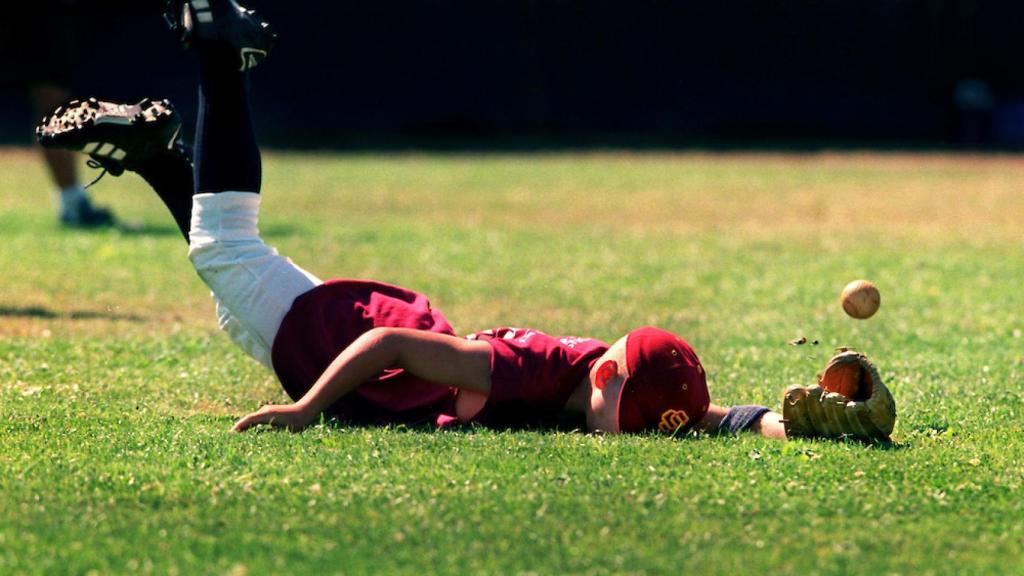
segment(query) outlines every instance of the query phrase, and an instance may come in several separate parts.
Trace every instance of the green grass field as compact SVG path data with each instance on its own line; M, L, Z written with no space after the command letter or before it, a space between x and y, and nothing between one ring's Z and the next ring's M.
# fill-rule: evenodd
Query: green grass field
M702 357L716 402L777 404L784 386L811 382L835 346L850 345L870 354L899 402L894 447L811 441L774 442L754 437L608 437L576 433L352 429L322 424L303 433L229 434L232 420L265 402L285 400L274 379L218 333L208 293L190 268L181 239L155 196L136 177L108 178L95 187L97 197L134 224L130 230L87 233L57 227L45 174L30 150L0 152L0 574L262 574L275 572L369 574L1020 574L1024 563L1024 296L1022 157L878 154L677 154L399 155L269 154L265 161L263 229L266 240L321 277L371 277L425 291L461 333L507 324L612 340L634 326L653 324L684 334ZM874 280L882 290L882 310L867 322L848 319L836 300L845 283L860 276ZM786 345L798 336L821 340L818 347Z

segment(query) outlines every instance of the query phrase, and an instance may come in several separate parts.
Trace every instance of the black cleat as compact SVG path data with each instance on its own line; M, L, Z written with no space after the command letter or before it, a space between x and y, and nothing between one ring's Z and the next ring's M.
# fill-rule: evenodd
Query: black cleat
M179 35L184 46L190 48L205 44L218 44L233 50L238 56L239 70L245 72L255 67L268 55L276 41L277 37L271 26L253 11L241 7L233 0L167 0L164 17L171 29Z
M135 171L146 161L163 154L187 154L180 136L181 120L168 100L144 99L136 104L121 104L91 98L87 100L73 100L59 107L44 119L36 129L37 138L43 147L73 150L88 154L90 158L112 175L119 176L126 170Z

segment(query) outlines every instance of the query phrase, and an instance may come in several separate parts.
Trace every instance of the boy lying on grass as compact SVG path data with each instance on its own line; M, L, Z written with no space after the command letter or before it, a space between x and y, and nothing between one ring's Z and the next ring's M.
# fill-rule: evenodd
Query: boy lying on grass
M265 406L239 420L232 429L241 432L264 423L298 432L325 415L356 423L473 422L492 427L552 426L567 413L582 416L587 430L614 433L655 430L674 435L688 430L741 432L748 430L773 439L800 436L888 438L896 418L893 400L868 361L849 351L834 358L837 374L855 365L855 378L864 380L865 398L852 400L819 387L792 387L785 392L783 416L763 406L722 407L711 403L702 365L692 348L677 335L653 327L637 328L610 345L590 338L554 337L532 329L498 328L459 338L443 315L420 293L378 282L340 279L323 282L264 244L257 230L262 161L252 128L245 75L267 55L277 37L266 23L231 0L188 1L171 2L167 19L188 47L196 49L200 59L199 104L194 167L179 135L181 122L168 101L145 100L133 105L91 100L69 102L44 119L37 131L42 146L82 151L114 176L132 170L146 180L166 205L189 245L189 259L215 296L219 324L244 351L275 372L294 404Z

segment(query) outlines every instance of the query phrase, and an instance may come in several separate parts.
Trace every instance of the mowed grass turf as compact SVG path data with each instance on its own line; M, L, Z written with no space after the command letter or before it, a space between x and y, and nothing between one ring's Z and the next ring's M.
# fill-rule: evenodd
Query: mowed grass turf
M0 161L0 574L106 573L233 574L293 573L624 574L1009 574L1024 566L1024 309L1021 223L1024 219L1024 157L870 154L647 154L399 155L269 154L266 159L262 227L267 241L318 275L375 278L426 292L462 334L503 324L613 340L634 326L653 324L684 334L704 360L715 402L778 405L782 389L791 383L809 384L837 345L869 352L899 402L894 447L811 441L774 442L754 437L610 437L567 432L348 428L322 424L303 433L229 434L233 420L264 402L285 400L274 379L218 334L208 293L189 267L183 242L156 198L135 176L105 179L94 192L134 226L123 231L79 232L57 228L42 167L28 151L6 150ZM859 322L844 316L836 298L847 281L863 277L877 282L884 302L876 318ZM788 346L801 335L821 345Z

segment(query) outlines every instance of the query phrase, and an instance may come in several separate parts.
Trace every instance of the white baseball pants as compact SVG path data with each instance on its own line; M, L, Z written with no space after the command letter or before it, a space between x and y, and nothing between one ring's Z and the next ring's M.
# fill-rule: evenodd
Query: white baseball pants
M248 192L199 193L193 197L190 237L189 257L199 275L210 288L216 304L219 326L247 353L262 364L271 369L271 351L274 339L284 317L297 297L322 283L320 279L296 265L263 242L257 228L260 194Z

